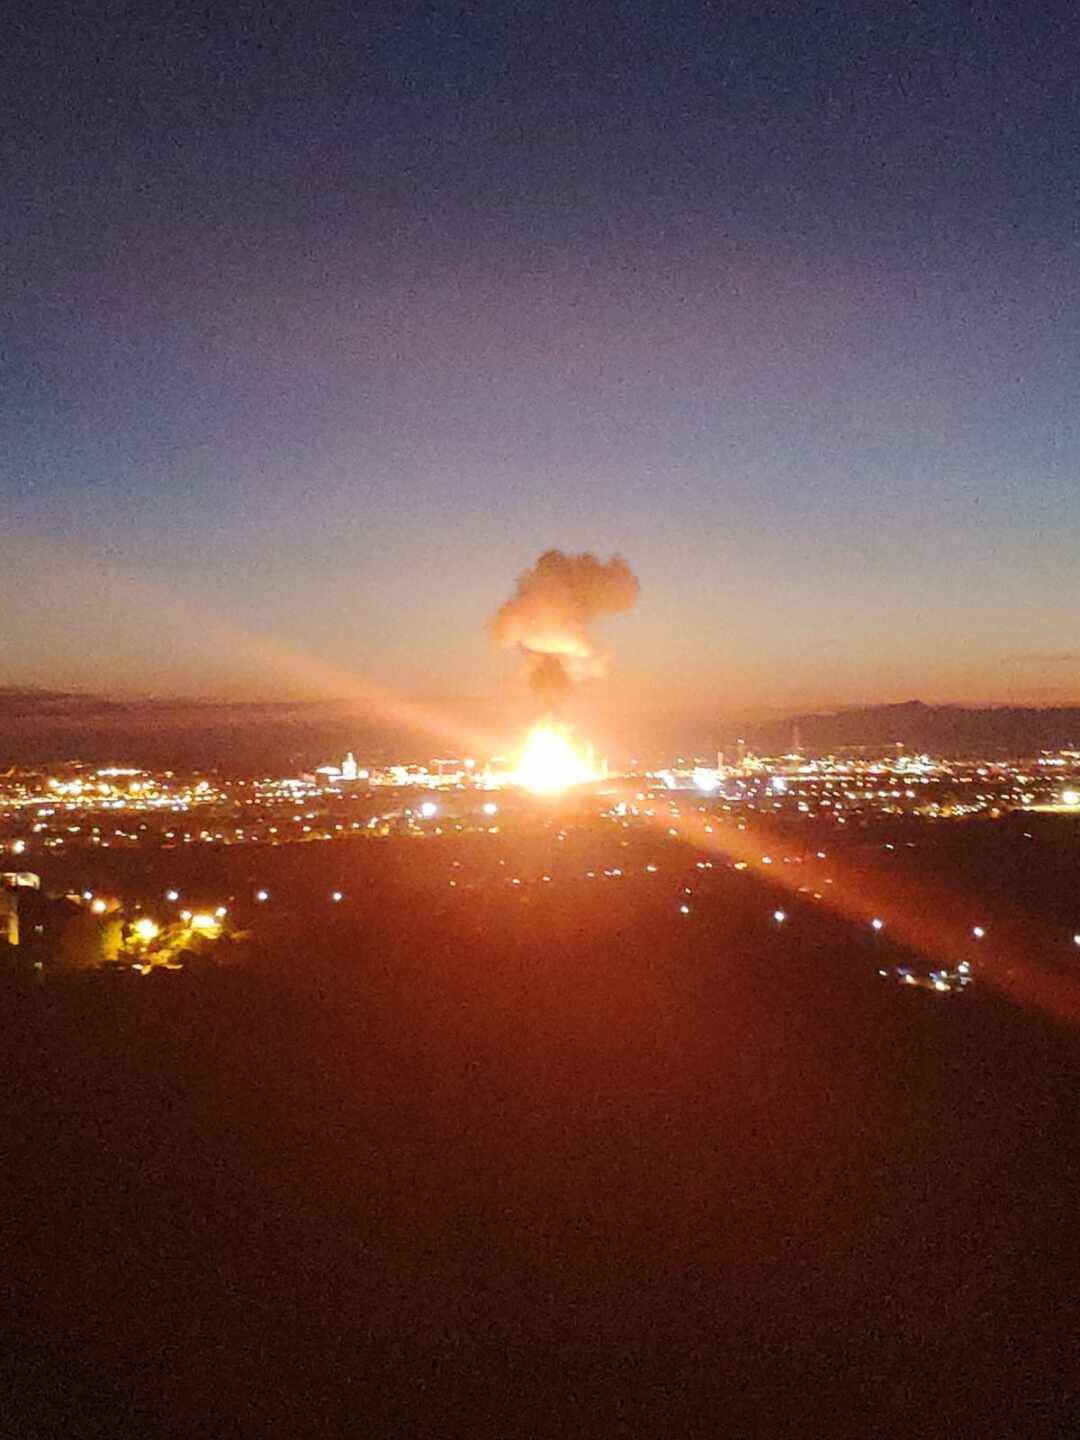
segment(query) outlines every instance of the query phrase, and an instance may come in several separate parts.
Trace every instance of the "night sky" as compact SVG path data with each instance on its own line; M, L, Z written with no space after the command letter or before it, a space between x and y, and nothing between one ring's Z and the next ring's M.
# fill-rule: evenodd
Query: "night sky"
M1080 698L1080 252L1080 26L1071 5L753 4L424 4L181 8L156 20L147 6L22 6L4 22L0 169L3 175L0 683L191 697L325 697L355 671L424 701L509 695L522 679L483 628L520 573L546 547L624 554L642 579L641 602L603 633L618 659L605 693L620 704L676 703L701 710L888 700L1057 702Z

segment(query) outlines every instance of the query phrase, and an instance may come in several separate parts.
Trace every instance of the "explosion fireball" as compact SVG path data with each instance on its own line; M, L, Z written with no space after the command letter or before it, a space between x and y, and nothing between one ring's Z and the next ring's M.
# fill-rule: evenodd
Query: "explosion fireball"
M565 734L553 724L546 722L535 726L529 735L520 757L515 775L518 784L538 794L553 794L579 783L596 778L591 768L575 749Z
M576 749L562 727L549 718L561 710L577 680L607 674L609 656L596 648L590 628L600 617L632 608L640 590L638 579L619 555L603 562L590 552L571 554L553 548L541 554L533 566L518 577L514 594L501 606L490 622L490 630L500 647L517 647L528 661L530 686L549 716L530 731L512 780L535 793L550 794L599 777Z

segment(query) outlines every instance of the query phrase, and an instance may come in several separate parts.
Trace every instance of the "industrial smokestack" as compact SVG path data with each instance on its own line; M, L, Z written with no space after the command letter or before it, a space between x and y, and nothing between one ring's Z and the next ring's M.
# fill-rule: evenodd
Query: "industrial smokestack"
M550 707L564 700L576 680L606 674L609 657L597 649L588 630L598 615L629 610L636 601L641 586L625 561L617 556L604 563L591 553L572 555L551 549L540 556L534 566L519 577L513 596L501 606L491 622L491 631L498 644L505 648L520 647L530 664L530 687Z

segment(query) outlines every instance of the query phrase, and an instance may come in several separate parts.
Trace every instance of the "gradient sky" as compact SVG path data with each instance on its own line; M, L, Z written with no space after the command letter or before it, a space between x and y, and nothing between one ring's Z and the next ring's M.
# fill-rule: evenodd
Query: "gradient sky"
M675 703L702 710L896 700L1080 700L1080 103L1080 24L1069 5L577 4L214 7L221 14L149 20L141 7L27 7L7 23L0 121L5 234L0 470L0 681L122 694L323 698L355 670L423 700L508 695L521 683L513 658L491 648L483 623L547 546L624 553L643 581L639 607L605 632L618 660L607 693L621 704Z

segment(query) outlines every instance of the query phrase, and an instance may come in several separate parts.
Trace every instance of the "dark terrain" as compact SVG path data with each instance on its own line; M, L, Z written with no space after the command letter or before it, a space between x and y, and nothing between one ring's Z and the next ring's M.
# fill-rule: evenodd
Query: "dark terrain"
M9 1411L20 1435L264 1434L539 1435L1066 1435L1076 1414L1077 1035L998 997L988 984L948 998L884 983L846 922L809 910L782 933L766 921L775 896L754 880L716 875L689 918L677 913L678 876L451 891L448 852L405 841L356 848L300 847L263 858L293 868L288 918L262 932L245 965L199 977L9 979L3 998L3 1208L9 1299ZM332 911L321 899L349 856L348 901ZM228 864L258 866L247 851Z

